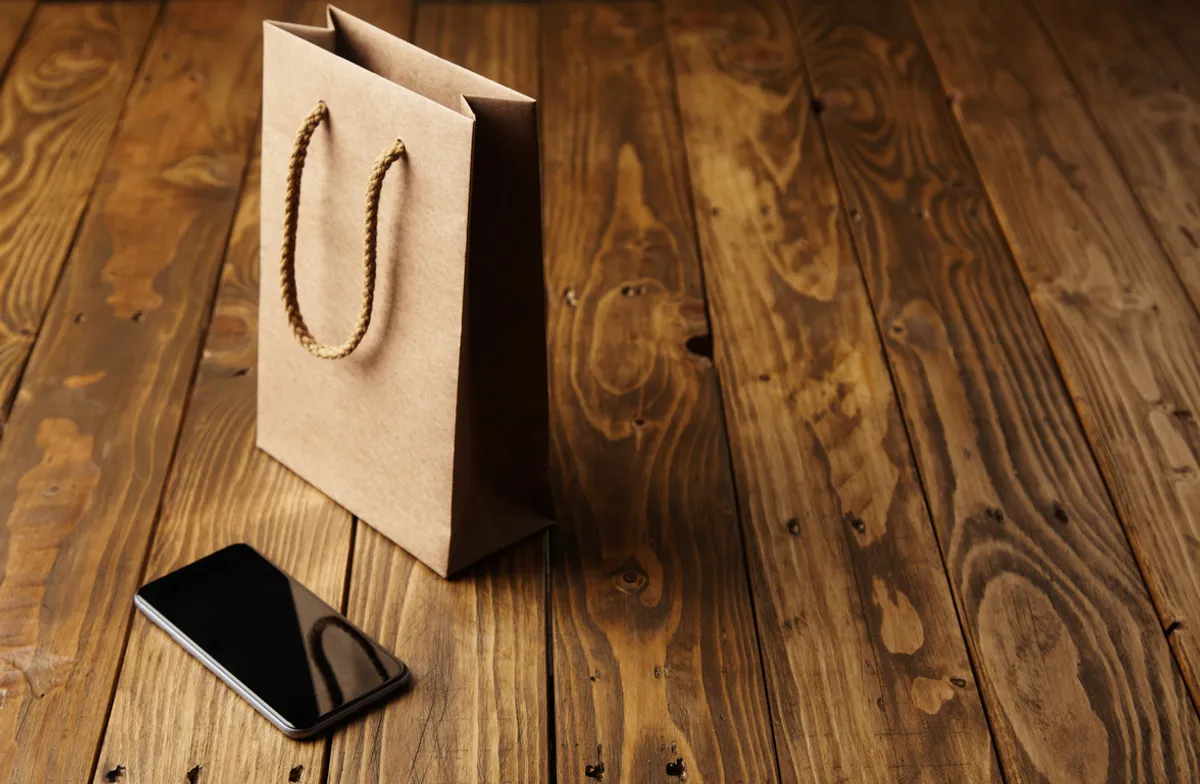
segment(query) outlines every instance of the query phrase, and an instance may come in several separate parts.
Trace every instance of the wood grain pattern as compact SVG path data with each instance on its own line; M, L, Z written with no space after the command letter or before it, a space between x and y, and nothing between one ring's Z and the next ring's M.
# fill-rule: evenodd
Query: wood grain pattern
M552 438L559 525L551 532L553 645L558 780L762 782L776 778L768 715L715 375L709 358L686 349L707 341L704 295L687 195L685 164L660 10L650 4L543 6L543 134L550 324Z
M764 661L768 673L782 778L790 782L999 782L999 769L868 300L787 13L775 0L667 3L707 288L742 511L747 526Z
M0 5L0 74L4 74L10 58L18 44L25 29L37 6L37 0L11 0Z
M19 782L80 781L89 778L128 628L131 607L205 327L253 133L260 76L258 45L263 5L180 3L169 6L125 111L122 126L24 376L0 450L0 463L9 469L0 477L0 551L4 568L0 591L0 686L6 693L0 716L0 780Z
M1034 312L949 114L936 75L906 9L898 3L864 2L796 4L802 40L815 88L824 103L822 119L894 373L953 587L965 623L1007 781L1113 782L1190 780L1197 775L1198 724L1158 627L1151 604Z
M1200 76L1156 19L1137 3L1121 0L1095 4L1072 0L1048 0L1030 5L1041 18L1101 132L1152 223L1193 303L1200 305ZM1200 23L1199 13L1192 23Z
M414 681L408 692L334 737L328 780L335 782L537 782L549 780L549 712L546 656L545 537L544 532L488 558L451 580L444 580L369 527L360 524L353 557L348 617L407 661ZM529 95L537 95L538 9L530 4L432 4L419 7L415 38L418 45Z
M957 116L1076 405L1147 582L1162 626L1167 629L1194 698L1199 696L1200 640L1193 627L1200 623L1200 432L1192 416L1200 407L1200 320L1125 182L1041 30L1023 6L992 7L980 2L930 2L919 7L918 18L945 84L959 96Z
M159 8L157 3L45 5L36 15L0 91L0 247L0 387L0 416L6 414L35 340L56 281L104 159ZM19 3L0 12L4 18L23 7Z
M259 232L259 147L256 143L226 254L219 289L153 543L145 580L151 580L234 542L248 542L335 608L342 606L354 521L350 514L255 447ZM138 612L135 617L94 779L99 784L120 773L120 782L182 781L198 765L205 781L319 781L327 743L292 741L278 731ZM338 6L384 27L407 32L412 14L408 5L378 0L343 0ZM324 26L326 2L311 1L263 6L260 12L285 20Z
M258 172L255 164L244 189L226 259L217 300L154 539L146 579L151 580L234 542L248 542L334 607L340 607L350 550L352 517L318 491L254 447L259 247L258 224ZM136 612L94 781L106 782L113 771L124 770L123 783L179 781L198 764L209 781L286 781L294 769L304 782L319 776L324 744L294 742L263 720L252 708L141 614ZM309 23L324 23L314 14Z
M1189 0L1162 0L1162 1L1146 7L1161 26L1176 43L1183 54L1198 72L1200 69L1200 7Z

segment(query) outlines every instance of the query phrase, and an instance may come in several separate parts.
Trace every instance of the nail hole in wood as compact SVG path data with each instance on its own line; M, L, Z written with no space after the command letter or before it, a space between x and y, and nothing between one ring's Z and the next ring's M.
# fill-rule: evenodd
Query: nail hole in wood
M762 382L768 382L771 378L770 374L766 373L763 373L758 376L758 380Z
M965 688L967 684L966 680L962 678L958 677L953 677L949 680L953 685L959 688Z
M787 521L786 525L786 529L791 536L798 536L800 533L800 521L795 516Z
M1182 620L1175 620L1168 625L1164 633L1169 637L1184 626Z
M250 368L243 368L235 371L232 375L234 377L242 377L248 374Z
M188 784L196 784L199 780L202 769L202 766L196 765L187 772L186 776Z
M638 418L634 420L634 425L637 427L642 427L646 424L646 420L643 418Z
M139 323L143 321L145 317L144 311L138 310L133 313L131 318L135 322Z
M105 775L106 782L117 782L122 778L126 771L125 765L118 765L110 770Z
M811 109L815 115L820 115L825 111L826 107L824 100L819 97L813 97L810 103Z
M851 513L848 513L843 516L843 522L851 526L858 534L865 534L866 530L866 525L862 518L855 514Z
M303 775L304 769L304 765L296 765L289 771L288 782L300 782Z
M1065 509L1057 502L1055 502L1052 507L1052 511L1054 518L1059 524L1066 525L1069 521L1069 517Z
M988 519L994 522L1003 522L1005 518L1004 513L999 508L993 507L989 507L985 510L985 514Z
M85 314L83 312L79 312L75 315L73 320L75 324L80 324L84 322L86 318Z
M682 758L678 758L673 762L668 762L666 765L666 775L673 777L682 778L686 775L686 767Z
M686 350L694 355L704 357L711 360L713 356L713 342L710 334L694 335L688 339L685 344Z
M648 578L644 571L635 561L624 565L624 569L614 574L612 579L614 587L619 591L623 593L635 595L639 594L647 588Z
M604 774L604 765L602 760L595 765L585 765L585 777L593 779L597 781L602 781Z

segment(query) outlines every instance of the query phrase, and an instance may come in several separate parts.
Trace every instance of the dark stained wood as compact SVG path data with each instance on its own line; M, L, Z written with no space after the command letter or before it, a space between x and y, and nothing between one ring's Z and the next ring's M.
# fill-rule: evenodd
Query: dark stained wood
M1007 781L1193 781L1200 728L1160 632L1149 598L1030 303L944 101L935 72L903 4L863 1L794 4L815 91L824 101L823 122L914 446L961 616L965 624Z
M0 780L17 782L84 781L90 776L126 636L131 607L198 354L252 138L260 81L259 26L267 4L180 3L169 6L126 108L118 137L52 301L0 445L0 521L0 553L4 562L0 596L0 652L5 703L0 715Z
M37 5L36 0L12 0L0 4L0 74L2 74L27 25Z
M543 6L543 132L551 361L552 436L559 525L551 531L553 650L558 780L766 782L775 778L769 721L715 375L705 349L707 332L703 287L693 236L685 168L660 9L648 4Z
M1196 70L1200 71L1200 6L1189 0L1162 0L1161 2L1144 6L1143 10L1149 12L1176 43L1183 54L1190 62Z
M1196 247L1200 7L1187 0L986 4L978 0L910 0L864 0L668 0L657 3L425 4L416 27L420 44L533 95L540 48L546 50L543 104L557 527L445 582L254 448L258 177L255 142L261 18L323 18L317 0L261 0L254 5L177 0L154 27L158 3L0 3L0 217L0 408L14 408L0 448L0 781L127 782L801 782L1160 782L1200 782L1200 725L1184 684L1196 685L1200 358ZM134 586L233 541L250 541L409 660L414 689L320 742L290 742L130 608ZM350 11L399 34L411 31L412 5L385 0L343 0Z
M1068 385L1148 585L1154 603L1194 697L1199 697L1200 640L1193 629L1200 620L1200 435L1193 413L1200 410L1200 320L1123 178L1039 26L1023 6L931 1L920 6L919 21L946 86L960 95L957 115Z
M259 257L259 148L256 143L228 247L215 305L153 543L146 578L151 580L229 544L247 541L334 607L342 607L354 522L350 514L255 447L257 328ZM199 765L206 781L319 781L327 743L293 741L284 736L139 613L135 617L94 779L99 784L122 770L121 781L183 781L187 772ZM412 8L386 0L343 0L338 6L390 29L408 32ZM306 24L325 25L325 1L263 6L262 12Z
M358 525L347 614L367 632L397 652L412 669L412 689L333 738L329 782L541 782L550 780L545 585L545 534L539 534L489 558L451 580L444 580L366 525ZM422 47L530 95L537 95L538 9L533 4L430 4L419 7L415 41Z
M789 782L999 782L999 769L866 292L787 13L776 0L684 2L667 2L709 303L744 523L747 527L764 662L768 674L782 778Z
M1134 0L1113 0L1093 4L1078 0L1047 0L1031 5L1043 21L1098 126L1150 220L1194 303L1200 304L1200 76L1158 21ZM1200 23L1200 13L1192 23Z
M5 162L0 171L0 295L0 416L6 414L39 330L57 278L100 169L159 8L157 3L44 5L35 16L0 90L0 154ZM6 60L7 40L17 36L7 24L16 22L26 4L0 5L0 60Z
M336 608L341 606L351 538L351 516L254 446L259 245L258 223L259 191L257 157L243 192L227 254L217 300L154 539L146 579L153 579L234 542L248 542ZM294 742L273 727L170 638L136 612L94 781L106 783L110 772L124 768L123 782L183 781L187 771L200 764L207 780L237 782L284 781L297 765L315 775L321 765L323 744Z

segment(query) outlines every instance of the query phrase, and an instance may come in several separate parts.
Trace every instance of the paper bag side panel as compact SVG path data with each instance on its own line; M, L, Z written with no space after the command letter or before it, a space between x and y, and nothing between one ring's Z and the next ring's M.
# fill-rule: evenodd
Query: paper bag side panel
M455 498L449 571L453 571L552 522L545 473L548 457L549 433L545 297L543 269L537 115L535 103L467 98L477 118L467 268L467 287L458 396L458 430L456 434Z
M453 111L459 111L461 95L477 95L499 99L532 102L530 98L462 67L441 58L345 12L331 6L328 17L336 32L337 50L341 56L382 77L404 86Z
M264 94L258 445L335 500L438 571L446 569L452 507L455 419L474 123L283 30L269 26L264 31ZM303 175L295 269L302 311L315 337L327 343L339 343L348 335L358 315L361 294L365 190L374 161L400 135L408 145L408 155L394 164L385 181L379 214L378 267L374 318L363 342L351 356L335 361L313 358L294 339L284 313L278 286L285 181L296 130L319 99L327 102L330 117L314 133Z

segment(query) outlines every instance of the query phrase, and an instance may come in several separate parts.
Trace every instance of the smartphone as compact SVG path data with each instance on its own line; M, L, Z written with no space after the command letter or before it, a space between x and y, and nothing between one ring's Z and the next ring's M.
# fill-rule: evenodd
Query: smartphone
M137 607L280 730L294 739L312 736L389 695L406 684L410 674L405 664L367 636L327 604L248 545L235 543L143 586L134 597Z

